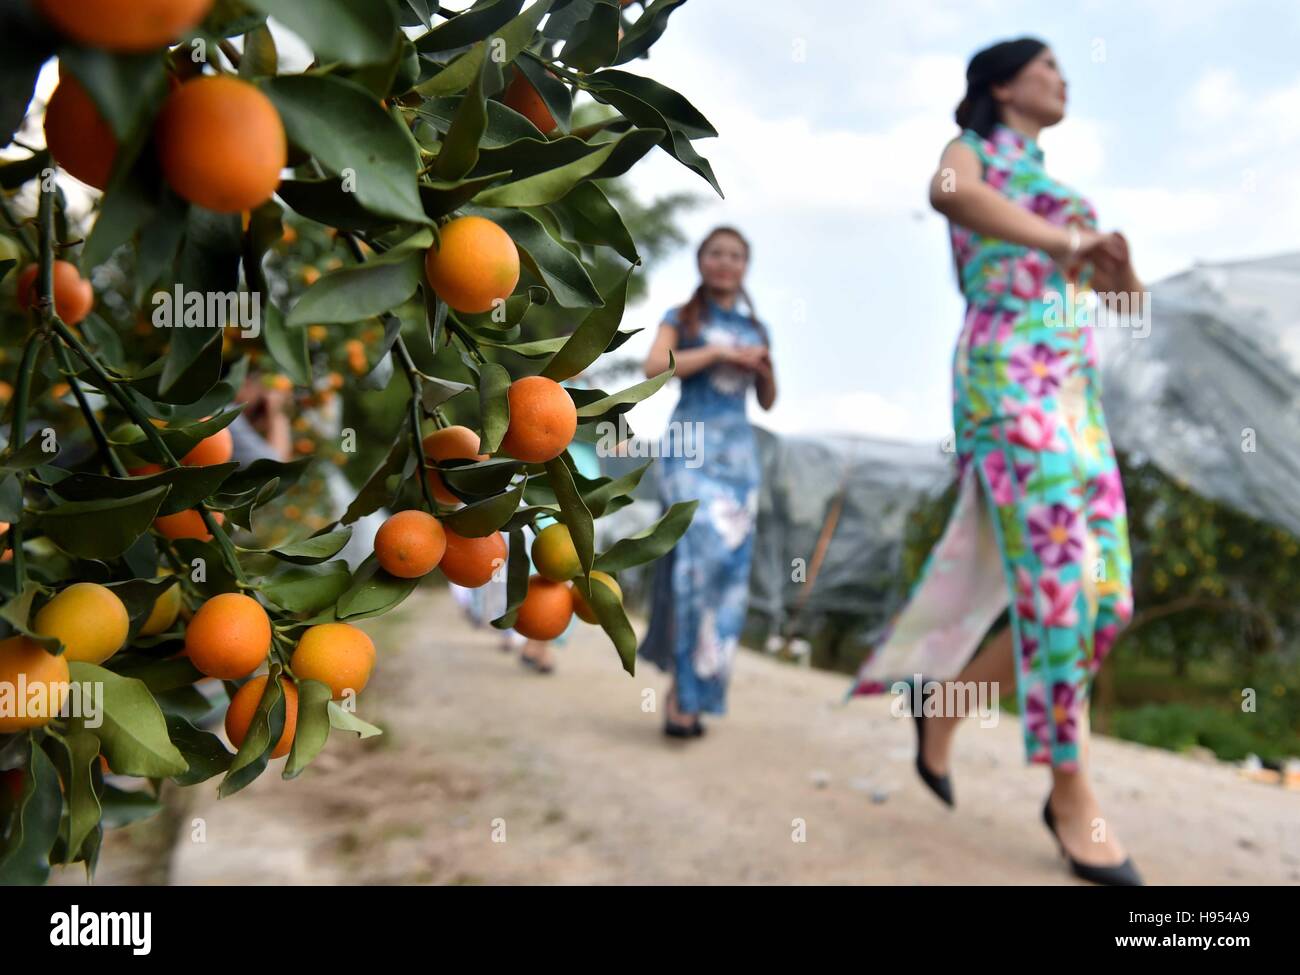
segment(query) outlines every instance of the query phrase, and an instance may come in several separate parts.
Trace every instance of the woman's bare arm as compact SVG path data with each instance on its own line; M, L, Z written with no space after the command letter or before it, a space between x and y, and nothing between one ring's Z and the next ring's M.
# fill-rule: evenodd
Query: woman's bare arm
M675 360L675 376L683 378L711 367L721 360L724 350L714 344L683 350L678 350L678 328L664 321L660 326L652 347L646 358L644 369L647 377L652 377L665 371L669 366L669 351L673 353Z
M929 197L932 207L953 222L979 234L1046 251L1055 259L1062 258L1069 252L1070 232L1022 208L983 181L981 161L972 147L954 140L945 149L938 169L931 180Z

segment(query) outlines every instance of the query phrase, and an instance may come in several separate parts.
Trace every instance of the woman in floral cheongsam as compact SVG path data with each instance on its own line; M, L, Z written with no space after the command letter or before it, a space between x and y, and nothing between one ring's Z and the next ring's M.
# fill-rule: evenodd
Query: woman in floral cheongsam
M763 409L771 409L777 395L767 332L755 317L742 283L749 259L749 244L732 228L717 228L707 236L696 254L702 280L689 302L666 314L646 363L647 375L667 369L671 350L682 385L659 462L661 496L665 506L693 499L700 501L691 525L678 543L656 566L650 625L639 653L674 676L666 707L665 733L674 737L697 737L704 732L698 715L725 712L727 687L746 612L753 537L757 513L760 470L755 434L746 417L746 395L752 386Z
M1091 682L1132 611L1130 557L1123 490L1102 410L1094 334L1077 294L1090 286L1107 306L1122 292L1141 294L1122 235L1098 233L1093 206L1047 173L1037 135L1064 117L1065 85L1049 48L1032 38L1000 43L974 56L968 71L968 94L956 113L963 133L946 148L931 188L932 204L949 218L953 253L968 308L954 357L954 420L960 488L956 509L910 600L858 675L857 694L907 688L908 700L924 702L924 693L953 681L1015 693L1028 760L1050 766L1053 786L1042 814L1077 875L1108 884L1140 883L1138 874L1103 819L1087 775L1088 697ZM919 774L950 806L949 747L962 714L924 704L916 717ZM1011 623L975 657L984 635L1006 609Z

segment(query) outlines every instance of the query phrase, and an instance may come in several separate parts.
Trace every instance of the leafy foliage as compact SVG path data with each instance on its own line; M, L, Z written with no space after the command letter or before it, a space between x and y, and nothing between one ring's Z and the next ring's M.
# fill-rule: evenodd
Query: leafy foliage
M96 862L104 830L155 812L163 779L187 786L218 779L221 796L237 792L262 773L290 720L291 651L308 626L379 616L402 603L419 581L391 576L370 556L353 571L342 555L359 518L384 509L422 508L465 537L505 531L512 542L503 627L511 625L528 577L522 530L544 515L567 523L580 552L584 593L593 569L620 570L655 559L679 539L694 509L675 509L651 530L596 551L594 521L626 504L637 479L582 478L565 453L543 464L494 455L488 461L442 463L426 459L421 440L433 430L465 424L495 453L509 425L510 382L534 374L569 384L581 440L596 441L599 425L659 389L672 373L607 392L576 376L596 377L631 332L619 329L626 303L644 288L634 270L672 239L671 215L690 201L678 197L653 210L637 203L619 179L651 151L664 150L717 190L713 171L694 143L717 133L683 96L629 68L664 32L680 0L628 5L606 0L481 0L456 13L412 0L217 0L202 22L168 46L127 54L63 38L23 3L5 6L2 119L11 133L40 126L42 106L30 104L39 68L51 58L84 88L109 133L90 149L112 154L111 175L100 197L59 178L45 149L0 165L5 197L0 233L7 444L0 453L0 518L10 523L0 575L0 620L10 633L31 634L33 614L74 581L102 583L118 596L130 620L124 647L93 663L43 635L42 643L71 657L70 680L103 692L98 722L76 713L0 737L0 881L43 882L53 863ZM173 90L213 73L237 78L264 96L287 136L287 167L274 194L249 210L214 213L183 196L173 170L192 147L168 147L155 122ZM253 595L271 621L268 681L235 753L208 729L244 678L217 685L179 653L189 617L213 595ZM426 259L450 219L482 215L509 234L522 267L517 285L488 313L449 308L426 277ZM308 410L294 425L292 459L236 463L192 459L251 414L258 388L290 395ZM297 682L296 729L283 777L299 776L326 744L331 728L366 737L380 732L315 679ZM96 306L84 319L65 322L52 271L54 259L72 262L95 289ZM629 673L636 644L620 600L598 585L593 608ZM303 500L310 462L342 466L354 488L351 498ZM302 38L315 57L304 72L283 72L268 16ZM214 144L231 148L220 178L244 176L241 125L215 115ZM18 264L36 266L30 307L14 301ZM154 626L154 612L166 593L179 593L179 617ZM425 477L435 465L459 506L436 501ZM527 88L545 112L511 94Z

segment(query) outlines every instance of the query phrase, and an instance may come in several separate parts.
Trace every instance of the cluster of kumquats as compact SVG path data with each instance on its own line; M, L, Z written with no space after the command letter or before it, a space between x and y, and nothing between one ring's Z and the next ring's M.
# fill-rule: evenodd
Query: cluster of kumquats
M584 6L563 0L464 3L456 10L412 0L19 0L3 12L26 56L0 62L10 101L28 105L7 138L27 155L0 160L0 283L24 315L0 315L7 443L0 450L0 559L0 688L23 686L30 708L0 708L0 883L43 883L57 864L97 862L105 829L160 803L161 782L192 786L223 774L219 795L238 793L281 756L285 779L299 775L323 749L331 728L366 736L381 732L354 714L382 650L356 623L388 614L434 571L464 588L504 581L508 608L493 624L541 641L559 636L575 616L602 627L629 674L637 643L614 575L663 556L685 532L696 503L676 503L653 527L596 552L595 521L629 503L647 466L619 477L582 478L566 456L570 445L663 387L674 368L618 392L565 388L636 333L620 326L641 253L608 188L650 151L664 151L717 188L709 163L691 144L717 132L680 93L624 67L648 54L678 2ZM234 464L245 430L285 403L293 458ZM310 456L344 466L357 491L296 507ZM178 303L202 295L205 321L156 321L149 306L172 288ZM72 705L79 688L99 686L106 720L93 727ZM305 69L283 71L277 47L288 33L312 52ZM354 525L389 511L358 567ZM58 60L58 81L42 111L33 67ZM226 682L225 730L234 754L206 726L222 714L216 681ZM594 123L574 125L581 98L604 106ZM261 329L249 328L242 302L257 297ZM44 124L44 149L14 136ZM73 193L56 168L102 194ZM242 328L215 298L237 297Z

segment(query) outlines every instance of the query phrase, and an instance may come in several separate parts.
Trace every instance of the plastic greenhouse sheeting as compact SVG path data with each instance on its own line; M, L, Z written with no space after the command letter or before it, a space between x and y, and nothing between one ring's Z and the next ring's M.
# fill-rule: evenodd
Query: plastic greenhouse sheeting
M1149 334L1140 338L1142 329L1102 328L1099 332L1103 371L1104 407L1115 444L1135 457L1148 459L1168 475L1199 493L1300 534L1300 253L1262 259L1202 265L1151 285L1152 307Z

